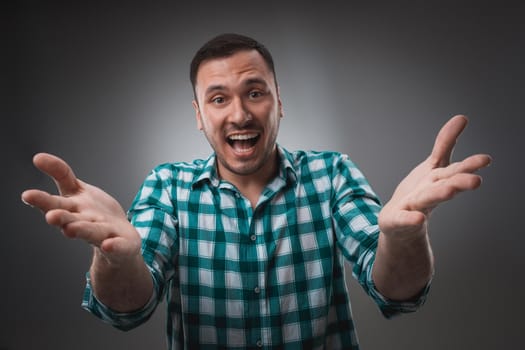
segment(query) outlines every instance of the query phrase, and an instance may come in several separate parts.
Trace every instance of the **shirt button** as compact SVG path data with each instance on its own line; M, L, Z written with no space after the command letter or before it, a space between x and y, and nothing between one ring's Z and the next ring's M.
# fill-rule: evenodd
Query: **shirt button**
M261 293L260 292L260 288L261 287L257 286L254 288L254 292L257 294Z
M262 348L263 344L261 340L259 340L261 339L257 340L256 345L257 347Z
M250 237L251 241L255 241L257 238L255 234L252 234Z

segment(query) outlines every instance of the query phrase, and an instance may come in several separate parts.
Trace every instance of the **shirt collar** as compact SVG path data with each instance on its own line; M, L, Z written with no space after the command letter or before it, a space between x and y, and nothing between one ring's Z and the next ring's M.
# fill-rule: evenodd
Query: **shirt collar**
M216 156L214 152L205 162L201 169L200 173L197 172L191 185L192 189L193 189L201 183L207 181L211 183L215 188L219 185L220 181L217 175L216 164Z
M207 181L214 187L218 187L220 183L220 179L219 179L216 165L217 159L214 152L205 162L200 173L196 173L195 177L191 185L192 189L193 189L201 183ZM290 152L277 144L277 151L279 159L279 172L278 176L288 183L296 182L297 175L293 165L293 158Z
M297 181L297 175L293 163L294 159L291 153L279 145L277 145L277 149L279 158L279 164L280 168L279 172L279 176L284 179L287 183L291 183Z

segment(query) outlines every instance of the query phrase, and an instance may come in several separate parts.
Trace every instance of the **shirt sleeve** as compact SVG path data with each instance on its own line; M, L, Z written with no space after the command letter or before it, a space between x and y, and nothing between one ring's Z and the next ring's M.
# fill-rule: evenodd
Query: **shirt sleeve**
M82 305L83 308L105 322L119 329L126 331L131 329L145 322L153 313L158 303L157 293L155 288L149 301L140 309L133 312L117 312L111 309L97 299L93 292L89 271L86 275L86 285Z
M387 298L378 291L372 278L372 268L374 264L379 235L378 216L382 206L381 201L372 189L364 175L346 155L341 155L335 162L332 182L334 190L332 211L338 246L342 252L343 256L351 263L353 276L378 306L384 316L390 318L399 314L416 311L425 302L430 286L430 281L415 299L404 301L394 301Z
M98 300L93 293L89 272L86 275L86 285L83 299L82 307L104 321L122 330L128 330L137 326L149 319L159 302L165 294L167 282L173 277L175 269L173 263L178 252L178 241L177 228L178 224L172 190L172 171L166 166L160 166L151 172L144 182L134 200L128 213L128 218L140 235L142 240L141 252L145 262L152 276L154 287L154 291L150 300L139 310L128 313L115 312Z

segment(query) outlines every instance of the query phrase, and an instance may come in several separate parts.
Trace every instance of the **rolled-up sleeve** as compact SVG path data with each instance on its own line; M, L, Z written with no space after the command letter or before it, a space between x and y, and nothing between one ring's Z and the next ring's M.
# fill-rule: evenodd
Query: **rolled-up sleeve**
M378 291L372 277L372 273L373 261L371 266L367 268L366 289L368 293L374 300L379 307L383 315L387 318L391 318L404 313L416 312L425 302L431 286L431 279L427 284L416 296L409 300L403 301L392 300L387 298Z
M150 272L154 283L154 291L150 299L141 309L128 313L115 312L98 300L92 291L91 278L89 271L86 275L86 284L82 303L82 307L104 321L119 329L128 330L137 326L149 319L159 302L165 294L167 283L174 274L174 263L178 249L177 228L178 222L176 218L172 189L173 174L168 165L161 165L149 174L135 198L128 213L128 218L141 237L142 243L141 251L144 261Z
M399 314L413 312L423 305L429 292L431 281L427 284L415 298L405 301L394 301L387 298L378 291L372 277L372 272L379 236L378 216L382 206L378 197L374 192L363 174L347 156L342 156L334 166L333 185L334 192L333 199L333 217L338 245L343 255L352 265L352 274L368 295L372 298L387 319Z
M119 329L126 331L136 327L148 320L153 313L158 303L157 291L158 287L155 287L151 297L147 303L140 309L126 313L114 311L97 299L93 292L89 271L86 275L86 285L82 302L82 307L87 311L91 313L103 321Z

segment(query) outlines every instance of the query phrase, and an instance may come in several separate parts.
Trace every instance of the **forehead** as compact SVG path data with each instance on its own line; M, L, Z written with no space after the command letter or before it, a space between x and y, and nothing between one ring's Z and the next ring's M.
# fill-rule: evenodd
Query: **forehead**
M274 76L265 60L257 50L243 50L226 57L213 58L203 61L199 67L196 79L196 89L201 91L205 90L208 85L226 85L254 77L258 77L259 79L266 80L269 85L274 82Z

